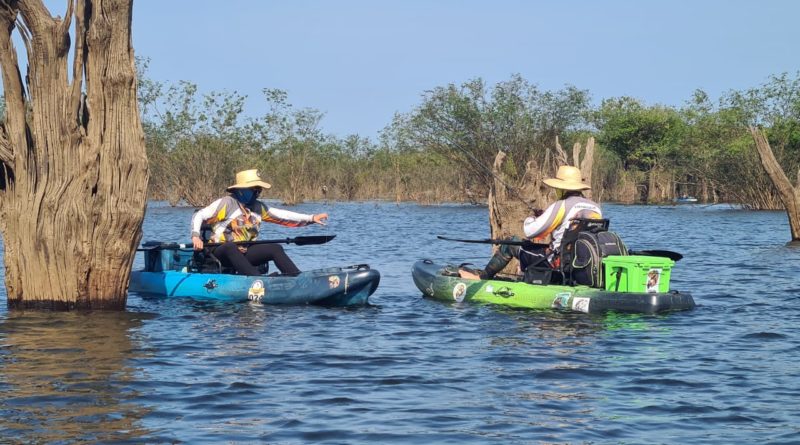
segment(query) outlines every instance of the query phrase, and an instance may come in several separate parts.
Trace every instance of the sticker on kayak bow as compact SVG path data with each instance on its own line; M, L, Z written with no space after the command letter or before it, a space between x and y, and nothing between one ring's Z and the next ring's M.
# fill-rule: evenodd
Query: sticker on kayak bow
M571 292L562 292L557 294L556 294L552 304L552 308L557 309L569 309L569 299L571 296Z
M572 310L585 313L589 313L590 298L584 297L575 297L572 302Z
M211 292L214 289L218 287L216 280L210 279L202 286L207 289L207 292Z
M340 284L340 280L339 276L335 275L333 275L328 277L329 287L332 289L337 288Z
M466 284L464 283L458 282L453 289L453 297L455 301L459 303L463 302L464 299L466 294Z
M248 299L255 302L260 302L265 294L265 290L263 282L260 280L255 280L251 285L248 291Z
M647 275L646 292L651 293L659 293L659 283L662 270L659 268L654 268L649 270Z

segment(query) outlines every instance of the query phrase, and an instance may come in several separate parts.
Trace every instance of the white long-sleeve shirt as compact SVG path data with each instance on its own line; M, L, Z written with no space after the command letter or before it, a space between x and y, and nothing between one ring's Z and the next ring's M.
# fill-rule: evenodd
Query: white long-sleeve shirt
M258 201L248 207L242 204L231 196L226 196L213 202L208 206L196 212L192 219L191 228L192 236L199 236L203 222L212 226L211 242L240 241L249 241L257 239L260 222L269 222L291 227L299 227L313 223L313 215L303 214L281 209L271 208Z
M563 200L559 200L553 203L539 217L529 216L524 222L524 232L526 237L531 239L536 238L542 238L548 235L552 234L552 239L551 246L554 251L560 251L562 237L569 225L571 220L575 218L581 218L598 219L602 218L602 212L598 204L588 199L581 196L571 196Z

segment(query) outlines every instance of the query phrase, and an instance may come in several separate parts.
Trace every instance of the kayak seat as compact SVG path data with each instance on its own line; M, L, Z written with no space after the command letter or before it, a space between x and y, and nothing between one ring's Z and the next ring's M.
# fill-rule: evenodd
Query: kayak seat
M232 268L223 266L221 262L211 253L206 250L201 251L195 251L190 266L191 270L195 272L202 273L234 274L235 270Z
M194 253L193 264L193 270L203 273L236 274L236 270L231 267L227 267L222 264L219 259L207 250ZM213 228L211 225L204 222L201 226L200 231L200 236L204 243L209 242L213 232Z

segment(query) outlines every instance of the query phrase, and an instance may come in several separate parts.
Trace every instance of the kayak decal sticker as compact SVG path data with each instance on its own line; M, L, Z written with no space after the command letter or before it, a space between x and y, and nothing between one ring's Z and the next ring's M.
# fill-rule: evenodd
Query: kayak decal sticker
M453 297L455 301L459 303L463 302L466 294L466 284L459 282L454 286L453 291Z
M585 313L589 313L590 298L584 297L575 297L572 302L572 310Z
M216 280L210 279L202 286L207 289L207 292L211 292L214 289L218 287Z
M569 309L569 300L571 296L571 292L562 292L556 294L552 304L552 308L557 309Z
M259 302L263 299L265 292L264 283L260 280L255 280L251 285L248 291L248 299L255 302Z
M338 275L333 275L328 277L329 287L332 289L339 287L340 283L340 279Z
M659 286L660 278L662 270L659 268L653 268L648 271L647 278L646 288L646 292L651 293L659 293Z

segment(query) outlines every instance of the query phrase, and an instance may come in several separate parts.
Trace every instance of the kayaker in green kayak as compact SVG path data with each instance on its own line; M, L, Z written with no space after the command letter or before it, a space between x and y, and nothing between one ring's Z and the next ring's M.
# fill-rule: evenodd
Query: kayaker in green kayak
M558 200L537 215L529 216L524 222L523 229L526 239L536 242L552 234L552 240L548 247L532 248L502 244L483 269L478 269L462 267L459 271L459 277L467 279L488 279L493 277L505 267L512 258L517 258L520 262L520 272L531 266L558 268L559 256L562 238L571 221L575 218L598 219L602 218L602 212L599 205L583 196L582 191L591 189L590 185L583 182L580 170L572 166L560 166L554 179L549 177L543 181L546 185L555 189ZM510 240L520 240L515 237Z
M308 215L270 207L257 200L261 191L271 188L271 185L260 178L256 169L240 171L236 175L236 183L226 189L231 194L218 199L194 214L191 224L191 233L194 250L203 250L204 242L201 236L201 228L204 223L210 226L212 233L208 241L223 244L213 248L212 253L224 266L234 268L239 275L261 275L259 267L273 261L282 274L299 274L300 272L293 261L289 258L280 244L262 244L245 247L234 244L235 242L256 240L261 222L268 222L291 227L300 227L315 223L325 225L328 218L328 213Z

